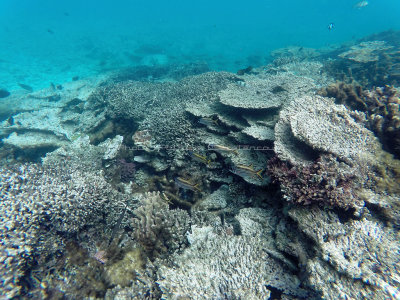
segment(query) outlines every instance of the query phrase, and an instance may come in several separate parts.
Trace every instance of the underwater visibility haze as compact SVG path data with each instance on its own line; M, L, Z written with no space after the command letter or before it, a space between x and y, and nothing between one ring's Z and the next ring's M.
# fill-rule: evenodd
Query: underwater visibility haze
M136 0L100 1L0 0L0 299L286 299L400 299L400 4L398 0L244 1L150 1Z
M211 69L232 71L252 65L266 64L270 50L289 46L310 47L327 47L378 32L400 27L400 8L397 0L370 1L366 7L356 8L357 1L342 0L336 1L275 1L251 0L245 3L241 1L186 1L182 0L160 1L120 0L116 2L112 1L76 0L71 1L29 0L13 1L1 0L0 5L0 51L1 83L3 88L18 89L16 82L26 81L34 88L46 88L52 81L63 82L75 76L88 76L106 70L129 66L205 61ZM326 30L330 22L335 24L334 30Z

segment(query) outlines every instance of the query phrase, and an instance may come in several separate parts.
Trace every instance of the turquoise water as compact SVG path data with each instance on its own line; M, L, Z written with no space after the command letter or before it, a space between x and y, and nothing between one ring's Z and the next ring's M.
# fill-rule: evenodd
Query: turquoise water
M258 0L242 1L186 1L181 0L161 1L97 1L90 0L84 1L14 0L0 0L0 87L10 90L19 89L18 83L25 83L37 89L49 86L50 82L59 83L71 80L74 76L85 77L121 67L140 65L156 65L191 62L206 62L211 69L233 71L251 65L266 64L270 50L286 46L325 47L360 38L366 35L390 29L400 30L400 4L398 0L371 0L367 6L360 9L354 8L357 1L342 0L336 1L262 1ZM326 29L331 22L335 25L333 30Z

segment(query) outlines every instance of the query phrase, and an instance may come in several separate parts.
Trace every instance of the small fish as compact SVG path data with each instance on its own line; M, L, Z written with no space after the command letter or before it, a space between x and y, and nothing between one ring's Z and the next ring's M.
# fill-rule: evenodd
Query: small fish
M197 153L190 151L189 152L189 156L194 160L199 162L204 163L207 165L209 165L211 163L211 159L208 159L207 157Z
M201 192L201 191L198 186L199 186L198 184L194 184L192 183L188 180L184 179L180 177L176 177L174 180L177 187L181 188L185 190L189 190Z
M47 29L47 32L51 34L54 34L54 31L51 29Z
M253 69L253 67L251 66L248 67L243 69L241 69L237 71L237 75L244 75L250 73Z
M10 92L5 89L0 88L0 98L5 98L9 96L10 94Z
M263 178L261 175L261 173L265 170L261 169L257 171L254 169L253 165L248 166L238 164L240 165L233 166L230 171L234 174L241 176L249 176L263 180Z
M218 120L214 119L210 117L203 117L199 119L198 123L199 123L206 126L218 126L219 124Z
M136 162L141 163L147 163L151 161L151 158L148 156L142 155L138 155L140 156L134 156L133 160Z
M33 92L33 88L30 86L26 84L20 83L18 83L19 86L24 89L30 92Z
M353 8L360 9L364 7L368 6L369 2L368 4L368 1L361 1L357 3L353 6Z
M93 255L94 260L95 259L102 264L105 264L106 263L108 259L107 260L107 255L106 251L101 250L97 252Z
M329 31L330 31L334 29L335 25L334 23L330 23L327 27Z
M209 144L208 146L208 150L213 150L219 152L219 153L230 152L235 153L233 154L238 155L238 151L234 149L220 145L214 144Z

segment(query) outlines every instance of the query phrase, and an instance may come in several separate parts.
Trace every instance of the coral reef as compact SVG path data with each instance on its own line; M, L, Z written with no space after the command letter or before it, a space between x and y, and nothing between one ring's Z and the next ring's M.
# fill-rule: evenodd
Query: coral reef
M289 273L263 250L262 239L246 236L235 236L227 234L218 235L209 227L192 227L192 232L188 237L191 246L181 254L173 257L175 267L161 266L159 270L160 279L157 281L163 293L162 297L166 299L175 299L181 297L188 297L192 299L267 299L270 295L270 287L278 289L284 293L298 297L305 297L308 293L299 287L300 283L298 279Z
M364 93L365 101L368 106L369 115L368 116L369 126L376 134L382 143L385 149L394 154L398 158L400 158L400 112L399 108L400 104L400 93L398 89L388 86L381 88L376 88L370 91L365 91Z
M320 93L323 96L331 97L335 98L335 102L346 105L350 109L364 111L366 114L366 125L369 129L373 130L383 145L384 149L400 157L400 113L399 107L400 103L399 96L399 91L394 87L387 86L381 87L376 87L370 90L364 90L361 86L352 84L347 84L343 82L338 82L321 90Z
M53 268L66 250L66 241L73 236L80 235L91 227L96 237L110 233L120 213L119 203L130 202L127 195L116 191L104 178L99 170L102 164L103 157L113 143L107 143L97 146L90 145L88 137L81 137L68 146L63 147L47 155L42 164L14 164L0 168L0 195L2 200L1 213L1 256L2 261L0 275L3 280L1 288L3 296L11 297L24 294L29 284L37 286L36 281L45 280L42 275L31 275L34 269L39 267L44 272L49 268ZM27 283L33 280L34 283Z
M304 94L310 90L310 87L313 87L313 80L306 78L298 78L294 75L290 76L290 80L286 74L282 73L277 75L250 77L243 77L248 80L238 81L234 84L230 84L226 89L222 90L219 94L220 102L225 105L236 108L259 109L269 109L278 108L287 102L288 97L293 97Z
M20 156L24 159L29 160L33 160L43 156L47 153L67 144L82 133L91 131L105 121L104 113L87 103L86 100L89 96L107 76L105 75L72 82L65 85L62 91L53 88L53 87L32 93L28 96L18 94L5 98L0 105L0 109L4 115L4 119L0 124L0 136L3 142L11 156ZM56 101L52 100L55 98L59 99Z
M344 46L325 54L324 58L330 58L330 61L325 63L325 70L337 80L344 81L348 83L356 82L366 88L372 88L373 86L398 85L400 81L400 51L398 51L399 45L399 32L391 32L389 31L367 37L350 46Z
M340 54L339 53L339 57L361 63L365 63L374 62L378 61L380 56L387 50L388 50L394 47L389 45L384 41L369 41L367 42L362 42L357 45L351 46L349 50Z
M120 172L120 180L123 182L129 182L134 178L135 170L135 164L131 162L128 162L124 159L119 159L116 161Z
M279 158L294 164L306 165L310 163L317 157L319 153L330 153L342 160L346 161L350 164L357 162L361 164L366 161L371 160L374 154L381 148L374 134L356 122L354 120L347 109L343 106L335 105L332 99L315 96L305 96L301 98L293 100L286 108L281 111L279 120L275 127L275 134L276 140L274 145L274 149Z
M133 220L134 233L134 237L146 252L149 257L153 259L163 254L175 252L182 249L185 243L185 234L189 229L189 216L187 212L179 209L169 210L168 204L161 198L159 193L146 193L140 197L141 206L134 211L135 217Z
M310 283L322 292L322 296L327 299L337 299L338 295L342 298L357 298L360 294L373 299L382 299L393 296L399 283L399 271L396 267L399 263L399 258L396 254L399 247L397 230L385 227L369 215L360 220L350 220L344 223L334 212L321 210L317 208L306 208L296 207L289 211L290 217L296 220L300 230L314 241L317 252L316 258L308 260L306 267Z
M331 155L324 155L317 159L314 163L304 166L294 166L282 161L278 158L271 159L268 163L268 170L270 175L280 186L284 198L288 201L296 203L307 204L317 203L321 205L329 205L333 207L339 207L344 209L348 209L352 207L360 207L363 203L359 199L356 193L357 188L360 188L360 176L357 176L356 170L343 163L340 163L336 158Z
M172 71L164 62L169 58L157 52L143 59L149 66L125 70L94 79L72 81L61 89L53 88L32 92L18 91L1 100L0 105L16 102L16 108L7 110L1 115L0 194L1 199L0 236L0 288L2 297L93 299L315 299L360 298L384 299L396 295L399 282L398 259L400 217L400 168L399 161L381 147L398 156L398 89L390 87L364 89L369 83L395 79L397 53L395 41L377 38L373 41L386 40L386 43L363 41L357 46L318 51L301 48L286 49L272 54L276 59L268 66L240 70L240 76L225 72L213 72L182 78L186 74L201 73L205 66L196 64ZM340 67L353 70L360 80L339 82L340 74L335 78L328 76ZM334 56L334 62L317 61ZM391 73L385 75L379 60ZM39 108L29 110L28 100ZM15 160L32 162L23 164Z
M122 194L115 192L107 182L97 174L89 172L84 173L78 170L72 170L65 166L54 166L50 168L32 164L26 164L7 168L3 167L0 171L0 188L2 201L1 228L1 249L3 265L1 263L1 277L8 280L3 280L1 290L10 298L16 295L20 287L19 282L34 261L35 256L46 256L46 249L53 253L57 251L57 246L52 251L42 245L46 242L41 240L47 230L57 233L75 234L88 226L100 225L104 219L103 213L111 213L116 202L124 199Z
M348 109L355 110L365 111L369 108L363 99L363 90L360 85L348 84L344 82L337 82L324 88L319 91L319 95L327 97L335 98L335 104L341 104L345 105Z

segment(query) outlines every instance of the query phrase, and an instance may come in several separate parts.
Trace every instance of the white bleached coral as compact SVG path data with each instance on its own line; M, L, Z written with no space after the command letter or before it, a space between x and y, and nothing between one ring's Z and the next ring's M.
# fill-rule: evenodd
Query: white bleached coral
M299 286L299 279L285 271L282 267L263 250L263 243L259 238L246 236L220 235L214 233L211 227L196 228L192 226L192 234L189 234L188 239L191 245L182 255L174 255L174 267L161 266L159 270L159 278L158 283L163 293L163 299L177 299L181 297L188 297L192 299L247 299L252 300L269 298L271 292L267 289L267 285L281 290L286 294L303 297L307 295Z
M24 274L27 261L30 261L32 253L38 251L41 225L51 229L55 232L60 231L74 233L88 225L103 222L103 217L99 212L105 210L106 204L110 199L117 199L108 184L99 175L92 173L84 173L78 171L70 172L66 169L58 168L51 169L32 164L26 164L0 168L0 196L1 200L0 215L0 258L2 262L0 266L0 276L3 280L0 285L1 295L11 298L17 294L20 288L18 281Z
M310 284L316 284L317 289L321 290L325 299L337 299L338 292L344 298L354 298L361 292L366 295L372 292L374 296L370 299L385 299L398 285L399 271L396 266L400 264L398 253L400 249L397 230L383 226L383 224L372 219L351 220L345 223L341 222L338 216L333 211L325 211L318 208L311 208L298 207L290 209L289 214L298 224L301 231L314 241L317 252L317 257L308 261L307 266L309 273Z
M366 41L368 42L363 42L357 45L352 46L348 51L339 54L339 57L351 60L356 62L363 63L373 62L378 61L380 55L384 51L394 47L389 45L384 41Z
M295 100L280 113L280 119L275 127L275 151L282 160L287 160L294 164L305 164L311 161L308 157L310 147L314 151L326 152L331 153L340 158L347 161L356 160L365 160L372 157L375 152L380 148L377 140L373 133L357 123L351 116L348 110L342 105L335 105L332 99L314 95L312 96L304 96Z
M311 79L304 77L300 77L292 74L288 75L284 73L280 74L263 76L265 77L246 76L244 82L240 81L236 83L228 85L227 89L223 90L219 93L220 102L225 105L238 108L253 109L264 109L279 108L289 100L287 99L294 96L303 94L313 89L315 85Z

